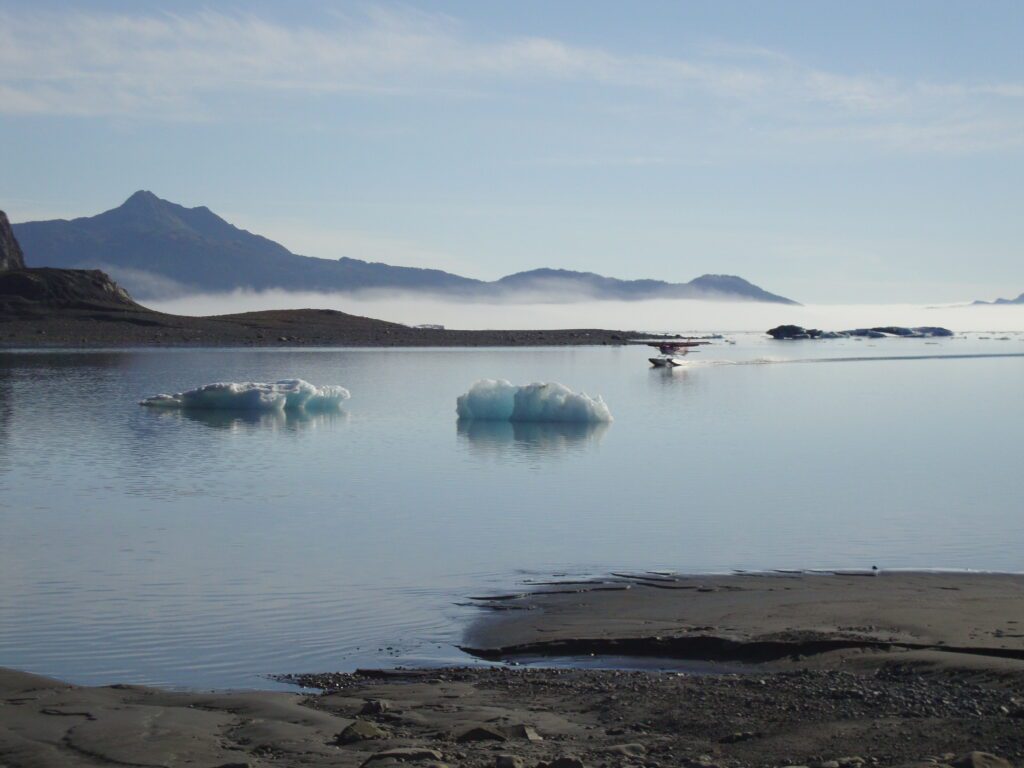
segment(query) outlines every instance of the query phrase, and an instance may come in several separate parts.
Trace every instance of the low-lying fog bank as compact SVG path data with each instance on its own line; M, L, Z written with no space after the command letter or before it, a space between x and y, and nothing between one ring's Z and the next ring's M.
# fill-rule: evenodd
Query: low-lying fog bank
M297 293L284 291L240 292L225 294L201 294L148 303L153 309L174 314L201 316L273 309L324 308L412 325L437 323L451 329L516 329L601 328L634 329L655 332L720 331L761 331L783 323L831 330L882 325L921 326L941 325L957 331L1005 331L1024 330L1024 306L925 306L897 304L817 305L795 306L752 302L677 300L544 302L532 303L480 303L428 297L418 294L384 294Z

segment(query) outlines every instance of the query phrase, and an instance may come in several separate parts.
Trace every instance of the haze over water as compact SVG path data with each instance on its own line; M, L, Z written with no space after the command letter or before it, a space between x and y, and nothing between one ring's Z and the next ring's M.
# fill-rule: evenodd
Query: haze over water
M424 294L389 291L345 293L300 293L288 291L238 291L226 294L195 294L146 303L149 307L174 314L208 315L303 307L329 309L407 324L433 323L461 329L530 329L575 328L637 329L650 332L682 333L765 329L784 323L832 330L891 325L914 326L943 326L962 331L1024 331L1024 306L919 305L907 304L784 305L758 302L656 299L640 301L595 300L562 295L556 300L541 296L486 302L459 301Z
M1024 415L1024 335L1009 333L931 340L772 342L757 334L733 335L698 353L681 370L649 370L644 347L544 349L238 350L4 353L0 357L0 658L5 665L87 683L128 682L207 687L266 687L262 674L455 659L461 622L474 615L467 597L559 574L599 574L622 569L660 569L697 572L775 568L954 568L1020 570L1024 538L1019 441ZM308 418L154 412L136 405L142 397L219 380L273 380L286 377L347 386L353 393L343 415ZM552 381L605 397L616 421L603 427L455 423L455 398L481 377Z

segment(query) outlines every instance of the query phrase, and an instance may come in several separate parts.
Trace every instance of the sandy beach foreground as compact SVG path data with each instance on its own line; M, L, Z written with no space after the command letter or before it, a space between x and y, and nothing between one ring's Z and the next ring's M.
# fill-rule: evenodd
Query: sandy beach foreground
M903 765L1008 766L1024 759L1024 646L1017 625L1024 620L1024 579L1015 576L960 574L884 574L877 576L750 575L680 578L650 575L616 577L600 583L550 585L539 593L498 597L484 604L520 609L496 611L473 627L467 637L481 656L581 652L580 640L621 643L609 649L643 651L652 638L729 638L734 645L707 643L716 652L692 656L734 665L711 675L583 669L547 669L515 666L296 675L289 679L316 692L185 693L128 686L81 688L21 672L0 671L0 766L354 766L358 765L577 766L820 766L826 768Z

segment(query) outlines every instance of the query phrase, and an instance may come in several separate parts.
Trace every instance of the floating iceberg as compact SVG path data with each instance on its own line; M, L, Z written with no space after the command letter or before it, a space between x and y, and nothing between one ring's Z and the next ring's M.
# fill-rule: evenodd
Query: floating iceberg
M601 423L613 421L610 411L600 396L593 398L583 393L576 393L560 383L536 383L518 386L504 380L482 379L473 384L469 391L457 398L457 411L459 419L492 421Z
M317 412L337 411L350 396L349 391L340 386L327 386L319 387L300 379L286 379L271 383L249 382L224 382L208 384L198 388L174 394L159 394L141 401L141 405L153 407L210 410L226 410L256 412L294 411Z

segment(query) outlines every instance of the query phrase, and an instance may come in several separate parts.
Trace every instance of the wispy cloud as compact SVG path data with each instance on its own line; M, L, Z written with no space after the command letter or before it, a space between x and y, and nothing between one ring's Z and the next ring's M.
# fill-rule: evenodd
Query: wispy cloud
M325 24L286 24L258 15L207 10L185 13L56 12L0 8L0 113L194 120L223 118L234 99L260 92L345 94L354 91L396 95L436 95L486 92L507 82L560 86L586 85L651 92L683 104L694 95L713 99L750 118L769 116L769 128L780 135L881 143L903 149L966 151L1024 145L1024 82L922 83L878 76L833 72L810 66L781 52L717 43L694 50L689 57L630 54L543 37L518 37L483 41L449 17L405 9L377 8L357 16L335 14Z

